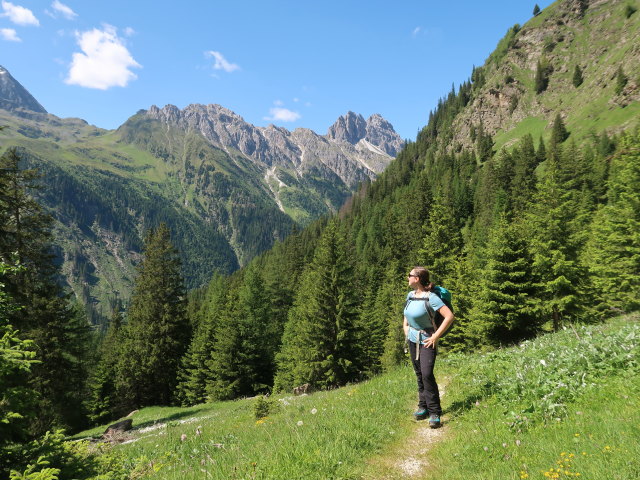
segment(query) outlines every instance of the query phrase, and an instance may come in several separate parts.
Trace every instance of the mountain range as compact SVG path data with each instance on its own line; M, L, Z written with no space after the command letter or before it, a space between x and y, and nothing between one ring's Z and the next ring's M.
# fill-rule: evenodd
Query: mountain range
M273 125L259 128L246 122L241 116L219 105L190 105L183 109L170 105L138 111L116 130L104 130L72 118L62 119L48 112L4 67L0 67L0 125L7 126L0 140L2 147L16 146L27 167L37 167L42 174L41 200L55 217L54 236L65 282L97 317L108 316L114 301L128 298L147 229L166 221L183 260L183 272L188 288L204 285L214 272L229 274L288 234L292 229L304 226L323 215L336 211L361 183L373 180L392 160L404 143L390 123L376 113L367 119L351 111L337 120L323 136L303 127L292 131Z

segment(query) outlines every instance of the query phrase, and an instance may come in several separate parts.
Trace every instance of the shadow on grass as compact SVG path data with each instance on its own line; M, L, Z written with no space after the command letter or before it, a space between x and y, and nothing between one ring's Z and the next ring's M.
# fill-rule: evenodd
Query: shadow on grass
M471 393L460 399L456 400L449 405L448 409L452 414L457 415L461 414L470 409L476 406L476 403L490 396L493 392L493 383L488 382L479 389L472 393Z
M199 409L186 411L187 412L177 412L167 416L160 418L145 421L141 423L136 423L134 418L134 423L133 430L137 430L159 424L167 423L179 420L186 417L191 417L195 416L200 412L208 409L202 408Z

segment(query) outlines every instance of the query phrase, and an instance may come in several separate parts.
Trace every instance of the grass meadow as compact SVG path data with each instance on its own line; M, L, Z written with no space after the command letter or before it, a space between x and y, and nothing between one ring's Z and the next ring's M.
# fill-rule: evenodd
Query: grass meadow
M439 479L631 479L640 478L640 366L638 356L640 345L639 315L631 315L603 324L568 328L516 346L487 353L440 357L436 372L441 382L446 382L444 432L428 450L429 467L410 478ZM298 396L279 395L208 404L187 408L146 408L134 415L134 429L124 443L111 447L110 456L130 478L179 479L378 479L407 478L401 473L378 467L395 463L393 457L384 462L371 460L402 455L402 447L419 427L410 417L416 403L415 380L410 367L404 366L368 381L330 391ZM97 435L105 429L101 427L77 436Z

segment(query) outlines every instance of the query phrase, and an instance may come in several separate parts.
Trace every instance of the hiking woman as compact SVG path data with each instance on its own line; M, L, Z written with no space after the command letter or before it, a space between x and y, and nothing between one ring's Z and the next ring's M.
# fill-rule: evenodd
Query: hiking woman
M435 285L429 281L429 271L423 267L414 267L408 275L408 285L414 290L408 294L404 314L403 328L409 344L409 349L413 366L417 377L419 402L418 409L414 414L417 420L429 419L430 428L438 428L440 424L440 417L442 413L438 387L433 371L437 352L437 344L439 339L454 321L454 314L438 295L433 292ZM435 316L436 311L443 317L442 323L436 329Z

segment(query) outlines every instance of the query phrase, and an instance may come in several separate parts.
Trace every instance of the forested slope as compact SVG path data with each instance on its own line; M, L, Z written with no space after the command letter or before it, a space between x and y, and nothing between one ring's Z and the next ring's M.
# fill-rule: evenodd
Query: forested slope
M640 139L632 115L638 100L612 106L620 123L603 122L598 129L569 129L563 119L574 114L570 102L543 114L544 131L523 128L523 122L513 122L510 146L497 150L495 140L481 124L460 143L451 141L465 134L457 127L464 118L473 118L489 87L481 72L507 68L518 41L537 36L542 46L550 24L625 25L628 35L636 35L638 17L624 8L623 2L588 2L560 1L522 27L512 31L483 67L474 69L471 79L443 98L415 142L409 143L382 175L347 202L338 215L288 239L229 278L213 281L195 320L195 336L183 363L177 397L189 405L210 398L231 398L276 388L285 390L306 382L319 389L370 376L402 360L401 311L407 273L414 264L427 265L435 281L452 290L457 323L441 344L446 351L494 347L519 341L573 322L593 322L615 312L637 309L640 229L637 204L640 198ZM619 94L610 87L588 91L593 102L636 91L631 79L635 69ZM534 85L537 72L534 63L525 92L534 97L548 94ZM623 45L617 58L620 69L637 68L621 60L629 45ZM571 51L571 62L587 62L591 57L580 57L582 50Z

